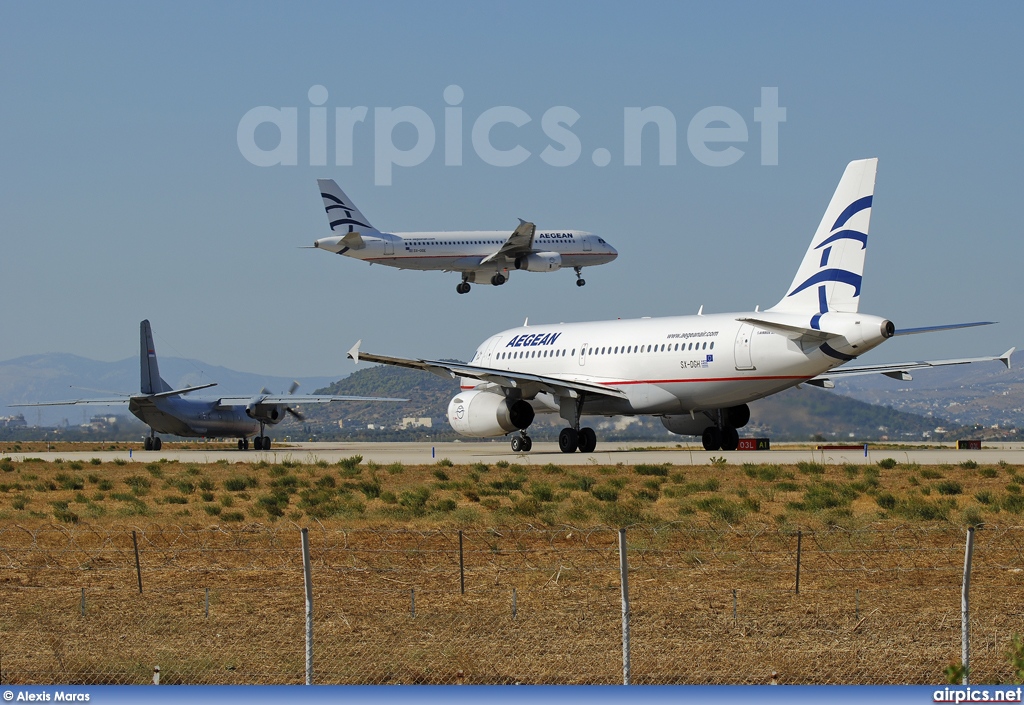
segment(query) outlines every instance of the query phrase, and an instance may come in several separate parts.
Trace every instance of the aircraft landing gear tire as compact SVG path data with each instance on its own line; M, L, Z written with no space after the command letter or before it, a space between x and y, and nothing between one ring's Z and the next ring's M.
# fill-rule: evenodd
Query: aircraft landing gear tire
M585 279L580 278L576 281L576 285L579 287L583 287L586 283Z
M739 435L737 429L730 427L726 427L721 430L720 435L721 449L727 451L737 450L739 442Z
M271 440L268 436L263 436L262 447L263 451L267 451L271 449Z
M461 294L465 294L469 292L471 288L469 282L462 282L457 285L456 289L457 293Z
M491 279L491 284L495 286L500 286L506 282L506 278L500 273L496 273Z
M578 431L578 450L582 453L592 453L596 448L597 442L596 433L592 428L584 427Z
M162 447L162 440L158 437L154 437L152 442L153 450L156 451L160 451Z
M237 442L237 447L239 451L245 450L244 449L245 444L243 439L239 439Z
M511 437L511 447L513 452L520 453L530 452L532 448L532 440L524 434Z
M560 451L564 453L572 453L577 450L579 442L579 434L573 428L563 428L559 435L558 441Z
M702 435L702 443L705 450L710 451L720 450L721 442L719 430L713 426L705 429Z
M153 441L152 437L147 436L144 440L144 450L149 451L153 450Z
M262 436L256 436L253 440L255 450L263 450L262 440Z

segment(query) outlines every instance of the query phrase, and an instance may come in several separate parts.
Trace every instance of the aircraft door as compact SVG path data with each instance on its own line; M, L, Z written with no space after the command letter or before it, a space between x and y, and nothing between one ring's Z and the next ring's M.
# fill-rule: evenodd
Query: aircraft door
M586 253L592 251L592 246L591 241L589 236L582 236L583 249Z
M737 370L749 370L756 369L752 363L751 346L753 335L753 326L749 324L743 324L739 329L735 342L734 350L735 366Z
M585 366L587 345L585 342L581 347L578 360L580 366Z
M493 362L493 354L496 349L501 338L501 336L496 336L484 352L481 364L489 366L492 366Z
M385 236L384 241L384 255L394 255L394 243L392 237Z

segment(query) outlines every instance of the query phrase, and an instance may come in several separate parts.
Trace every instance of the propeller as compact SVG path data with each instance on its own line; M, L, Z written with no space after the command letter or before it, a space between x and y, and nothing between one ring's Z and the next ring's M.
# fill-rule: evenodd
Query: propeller
M295 409L291 407L286 407L286 412L292 416L299 421L304 421L305 417L301 413ZM289 395L293 395L300 385L297 380L292 382L288 392Z

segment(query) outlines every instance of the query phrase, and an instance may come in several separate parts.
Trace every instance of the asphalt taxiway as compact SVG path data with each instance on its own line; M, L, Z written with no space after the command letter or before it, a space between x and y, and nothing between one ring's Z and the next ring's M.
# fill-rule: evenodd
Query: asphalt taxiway
M162 458L193 463L283 461L314 463L321 461L332 463L356 455L379 464L401 463L411 465L433 464L446 459L457 465L467 465L480 462L490 465L500 461L538 467L551 463L558 465L633 465L640 464L707 465L724 460L730 464L756 463L793 464L803 461L831 464L872 464L889 457L902 464L913 463L924 465L956 464L971 460L979 464L991 465L1001 462L1024 466L1024 443L985 443L981 450L958 450L953 446L918 448L867 445L841 449L819 449L811 445L777 445L772 450L752 451L706 451L698 444L650 444L642 442L602 443L594 453L561 454L555 442L535 442L530 453L513 453L507 441L494 442L396 443L372 443L320 442L280 443L269 451L204 448L201 443L183 447L166 447L161 451L126 450L108 451L70 451L2 453L16 462L28 457L45 459L84 460L153 462Z

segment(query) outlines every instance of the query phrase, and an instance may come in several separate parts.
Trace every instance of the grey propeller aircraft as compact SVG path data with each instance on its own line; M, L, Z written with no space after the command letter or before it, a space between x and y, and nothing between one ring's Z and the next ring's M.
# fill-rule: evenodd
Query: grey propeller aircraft
M130 412L150 427L150 432L144 442L145 450L161 450L162 442L157 433L186 437L220 438L225 437L238 438L238 450L248 450L251 436L255 450L270 450L272 441L265 433L265 426L278 424L288 416L303 420L297 405L351 401L399 402L407 399L376 397L326 395L294 395L298 383L294 383L288 394L272 394L266 390L249 397L222 397L215 399L193 399L185 395L217 385L213 383L174 389L160 376L150 322L144 319L140 325L140 358L141 382L139 394L103 399L81 399L13 405L11 406L108 405L127 404Z

